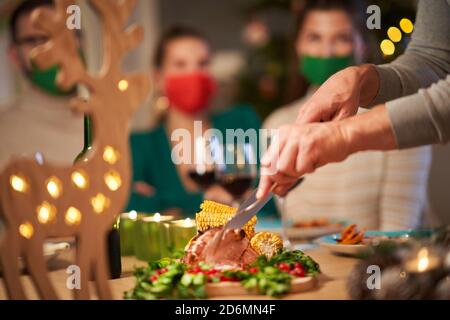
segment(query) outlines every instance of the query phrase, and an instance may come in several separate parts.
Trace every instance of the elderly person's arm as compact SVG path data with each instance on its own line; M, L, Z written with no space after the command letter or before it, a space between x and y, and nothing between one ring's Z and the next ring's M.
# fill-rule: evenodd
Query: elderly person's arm
M260 197L268 192L273 184L277 182L278 188L274 191L279 194L284 194L297 179L305 174L313 172L319 167L331 162L338 162L344 160L351 154L362 151L373 150L390 150L440 142L444 143L450 141L450 75L446 80L442 80L427 89L422 89L416 94L398 99L376 107L368 112L343 120L324 123L298 124L283 127L275 143L272 144L262 161L263 168L258 195ZM395 116L391 116L390 112L394 112Z

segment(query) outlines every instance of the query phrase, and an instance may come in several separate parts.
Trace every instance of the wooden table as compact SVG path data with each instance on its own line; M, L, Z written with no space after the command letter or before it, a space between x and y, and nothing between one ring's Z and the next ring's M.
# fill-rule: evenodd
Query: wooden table
M307 292L286 295L284 299L304 300L308 299L348 299L348 295L346 287L346 280L357 260L352 258L336 256L323 249L316 249L305 252L315 259L320 265L323 273L320 278L319 283L317 288ZM74 252L70 251L60 255L60 257L48 265L52 270L50 273L51 278L61 299L71 299L72 292L66 288L66 281L68 276L66 269L70 262ZM120 279L111 280L110 282L113 293L115 299L122 299L124 291L130 290L134 285L134 278L132 274L134 266L143 266L147 264L132 257L122 257L122 264L123 273ZM28 276L23 275L23 280L26 292L30 299L37 299L38 297ZM227 298L240 300L247 299L252 299L258 300L270 298L263 296L234 296ZM3 285L3 281L0 277L0 300L7 299L6 293ZM91 294L96 292L91 284Z

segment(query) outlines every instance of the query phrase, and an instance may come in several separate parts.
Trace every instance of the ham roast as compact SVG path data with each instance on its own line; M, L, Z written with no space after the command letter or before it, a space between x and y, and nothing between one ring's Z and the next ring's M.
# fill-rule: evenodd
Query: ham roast
M212 228L198 235L190 241L186 249L186 253L182 261L191 265L195 265L202 262L219 267L234 267L232 268L241 267L250 264L256 259L258 255L255 250L251 247L249 239L246 236L243 230L229 230L224 234L217 250L215 250L216 242L222 228Z

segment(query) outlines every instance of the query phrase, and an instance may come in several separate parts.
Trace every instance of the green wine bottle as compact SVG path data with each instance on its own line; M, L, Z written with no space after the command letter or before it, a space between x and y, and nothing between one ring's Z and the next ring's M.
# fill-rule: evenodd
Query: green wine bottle
M120 245L120 238L118 225L117 220L112 227L111 231L107 234L108 254L109 263L110 269L110 277L113 279L119 278L121 274L122 268L121 264ZM82 161L87 161L88 157L88 152L92 149L93 131L93 125L91 117L85 114L84 119L84 143L83 150L79 153L75 159L75 162Z
M92 120L90 116L86 115L84 117L84 145L82 151L76 156L75 161L75 162L82 161L86 161L87 159L87 155L88 151L92 148Z

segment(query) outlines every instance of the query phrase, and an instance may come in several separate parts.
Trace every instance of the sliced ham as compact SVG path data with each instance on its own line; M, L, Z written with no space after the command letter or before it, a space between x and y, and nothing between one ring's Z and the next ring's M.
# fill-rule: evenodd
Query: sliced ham
M216 251L217 238L220 234L221 228L214 228L206 231L202 234L197 235L191 242L186 250L186 254L183 260L186 263L193 265L203 262L212 265L223 267L243 267L244 265L251 264L256 258L258 256L251 246L249 240L245 235L244 230L228 230L224 235Z

